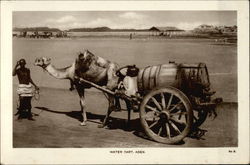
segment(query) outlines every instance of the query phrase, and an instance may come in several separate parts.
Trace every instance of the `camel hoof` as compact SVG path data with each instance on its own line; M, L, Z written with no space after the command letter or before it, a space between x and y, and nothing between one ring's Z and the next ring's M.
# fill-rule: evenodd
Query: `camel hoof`
M86 126L87 125L86 122L81 122L80 125L82 126Z

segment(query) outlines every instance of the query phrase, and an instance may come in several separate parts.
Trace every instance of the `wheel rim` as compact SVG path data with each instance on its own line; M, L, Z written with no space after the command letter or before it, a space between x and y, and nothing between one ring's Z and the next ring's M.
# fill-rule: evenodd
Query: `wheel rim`
M193 116L192 112L191 105L188 98L180 91L175 88L170 87L166 88L162 88L151 91L148 95L145 96L143 101L140 107L140 115L141 123L147 135L154 140L162 143L166 143L171 144L176 143L180 141L185 137L186 137L190 130L192 124Z

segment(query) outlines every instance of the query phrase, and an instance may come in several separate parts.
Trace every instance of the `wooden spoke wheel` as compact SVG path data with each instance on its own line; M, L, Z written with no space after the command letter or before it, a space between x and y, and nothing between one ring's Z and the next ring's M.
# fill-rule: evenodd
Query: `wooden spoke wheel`
M173 87L167 87L165 88L158 88L153 90L146 95L143 100L140 106L140 118L142 126L149 137L156 141L161 143L172 144L179 142L187 136L191 128L193 120L193 114L191 104L188 98L179 90Z

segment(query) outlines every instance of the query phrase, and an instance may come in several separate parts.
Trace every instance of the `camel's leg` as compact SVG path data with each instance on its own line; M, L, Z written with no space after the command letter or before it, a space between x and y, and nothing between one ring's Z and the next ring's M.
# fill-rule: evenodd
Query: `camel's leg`
M75 89L74 84L74 83L71 79L70 81L70 86L69 90L71 91Z
M79 124L82 126L86 126L87 118L86 112L85 109L85 105L86 105L85 101L85 97L83 96L81 96L80 99L81 111L83 119L81 123Z
M115 86L116 88L118 81L118 76L117 78L116 73L117 67L114 65L116 64L111 63L107 69L107 77L108 79L107 84L107 88L110 89L114 89Z
M80 124L82 126L86 126L87 118L86 112L85 109L86 102L85 101L85 96L84 92L85 94L84 88L78 87L77 86L77 90L80 98L80 102L82 117L83 118Z
M115 106L117 111L121 111L120 99L117 97L115 97Z
M112 109L110 108L109 108L107 113L102 124L98 125L99 128L102 128L106 126L108 121L108 119L111 113L112 113Z
M108 122L108 119L110 115L112 112L112 110L113 112L115 108L114 101L114 97L112 95L108 95L108 97L109 105L107 113L102 124L98 125L99 128L102 128L106 126Z
M106 88L111 90L115 88L117 86L118 78L116 75L116 72L117 68L115 64L111 63L107 69L107 79L108 79L107 83ZM107 125L108 119L110 115L116 108L115 103L114 104L115 99L113 95L108 94L109 106L108 111L102 124L97 127L105 127Z

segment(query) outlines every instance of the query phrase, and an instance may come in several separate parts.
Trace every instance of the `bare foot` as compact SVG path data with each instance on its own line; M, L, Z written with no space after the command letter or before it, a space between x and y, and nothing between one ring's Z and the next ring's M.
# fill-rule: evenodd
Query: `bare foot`
M81 122L80 125L82 126L86 126L87 125L85 121L83 122Z
M29 117L28 120L35 121L35 119L31 117Z

